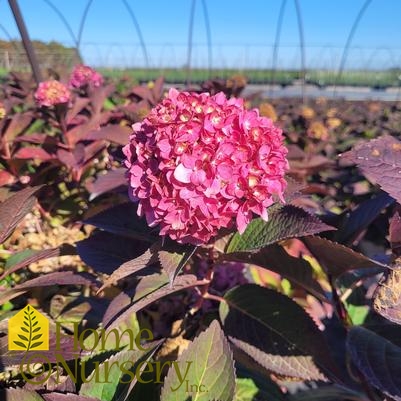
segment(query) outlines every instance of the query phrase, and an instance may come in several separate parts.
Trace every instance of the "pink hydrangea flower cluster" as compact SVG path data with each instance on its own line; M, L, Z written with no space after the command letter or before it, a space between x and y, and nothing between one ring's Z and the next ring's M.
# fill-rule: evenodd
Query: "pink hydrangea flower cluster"
M34 97L39 106L43 106L50 107L59 104L68 103L71 99L71 94L68 88L62 83L56 80L52 80L39 83L40 84L35 92Z
M245 110L242 99L227 99L223 93L211 96L207 93L198 94L178 91L172 88L166 98L153 109L143 122L134 124L130 142L122 149L125 155L130 196L134 201L139 201L138 214L145 217L150 226L160 225L160 235L167 235L181 243L199 244L208 242L222 228L231 228L235 224L242 234L255 213L264 219L268 219L266 208L279 199L284 201L283 195L286 185L284 174L288 169L287 150L283 143L282 131L273 125L270 119L259 116L258 110Z
M69 82L70 87L79 88L83 87L87 85L93 87L100 87L103 83L103 78L101 74L96 71L92 68L88 66L80 64L75 66L71 74Z

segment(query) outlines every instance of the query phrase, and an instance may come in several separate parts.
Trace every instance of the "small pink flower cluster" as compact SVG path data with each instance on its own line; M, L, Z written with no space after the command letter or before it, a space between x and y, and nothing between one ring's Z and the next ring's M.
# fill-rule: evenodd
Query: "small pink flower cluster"
M60 82L56 80L52 80L46 81L40 83L34 95L34 97L39 106L43 106L50 107L59 104L68 103L71 99L71 94L69 90L65 85Z
M245 110L242 99L227 99L223 93L211 96L207 93L198 94L178 91L172 88L165 99L154 108L143 122L134 124L130 142L122 149L127 158L125 162L130 189L130 197L135 201L139 200L138 215L145 215L149 226L161 225L160 235L168 235L179 242L197 244L206 243L222 228L231 228L235 218L238 231L242 233L255 214L267 220L267 208L278 198L284 201L283 194L286 184L284 174L288 169L287 150L283 143L282 131L273 125L270 119L259 116L258 110Z
M103 83L103 79L102 75L89 66L83 65L82 64L74 67L70 77L69 84L70 87L81 88L87 85L93 87L100 87Z

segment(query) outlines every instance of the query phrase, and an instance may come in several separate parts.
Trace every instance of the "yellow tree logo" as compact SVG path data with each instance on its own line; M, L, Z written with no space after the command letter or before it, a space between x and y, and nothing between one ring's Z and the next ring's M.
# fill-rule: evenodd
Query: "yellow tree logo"
M27 306L10 319L8 323L8 346L9 350L23 350L27 351L34 350L49 350L49 324L48 319L30 305Z

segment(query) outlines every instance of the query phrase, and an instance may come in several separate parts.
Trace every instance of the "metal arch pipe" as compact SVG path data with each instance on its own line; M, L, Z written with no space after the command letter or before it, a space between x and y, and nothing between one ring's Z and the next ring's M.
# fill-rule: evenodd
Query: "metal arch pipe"
M88 1L83 14L81 20L77 37L77 48L80 53L80 51L81 41L84 27L89 10L93 0L88 0Z
M42 81L42 77L41 73L34 49L27 30L24 20L17 2L17 0L8 0L11 10L13 14L22 39L23 45L25 49L32 71L35 81L37 85Z
M128 12L129 13L138 35L140 42L145 61L146 68L149 68L149 61L148 54L144 39L138 22L132 9L128 3L127 0L122 0Z
M300 5L299 0L294 0L295 5L298 24L299 36L300 40L301 58L301 63L302 85L302 99L304 103L305 101L305 94L306 66L305 45L304 34L303 23Z
M357 28L366 10L370 4L372 0L365 0L365 1L360 10L357 16L354 21L347 39L342 55L338 72L335 80L333 92L333 97L335 97L339 80L340 79L344 69L346 61L347 61L348 51Z
M190 85L191 73L191 64L192 52L192 48L193 42L192 44L193 30L194 19L196 0L192 0L190 12L190 18L189 25L188 38L187 59L187 64L186 69L187 67L186 80L186 85L188 86Z
M201 0L203 11L205 23L208 51L208 61L209 79L211 78L212 68L212 46L211 33L209 15L206 3L206 0Z
M272 68L270 80L270 86L271 86L269 95L271 96L273 90L272 87L274 83L275 74L277 66L278 50L281 34L281 30L283 22L284 13L287 0L282 0L282 1L279 12L276 30L275 38L273 47L272 62Z
M43 0L58 16L61 20L68 31L75 45L78 59L82 62L82 58L78 46L78 41L70 25L67 20L58 8L49 0Z

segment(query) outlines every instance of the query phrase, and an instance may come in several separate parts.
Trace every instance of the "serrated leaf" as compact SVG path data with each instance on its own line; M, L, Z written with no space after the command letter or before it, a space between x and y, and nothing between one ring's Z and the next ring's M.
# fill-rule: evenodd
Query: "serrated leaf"
M289 298L272 290L252 284L247 284L234 288L226 293L224 299L227 303L221 303L220 310L220 315L224 325L224 330L234 344L265 368L280 375L309 380L327 380L327 377L339 377L338 369L330 356L330 352L324 337L308 314L296 303Z
M290 205L286 205L272 211L269 215L269 219L266 223L260 217L251 221L242 235L238 233L234 234L226 250L228 253L258 249L285 239L315 234L319 233L323 231L334 230L334 228L322 222L315 216L298 207Z
M157 257L153 249L151 248L147 250L146 249L145 253L129 261L124 263L114 271L112 273L104 282L100 289L99 288L98 293L110 286L117 283L118 281L131 275L143 269L157 261Z
M340 155L342 159L355 163L369 180L378 185L399 202L401 202L401 142L391 136L386 135L379 138L358 144L352 150Z
M328 274L335 278L348 271L357 269L372 268L377 268L384 269L389 266L373 260L345 246L317 236L310 236L302 239L306 246Z
M110 401L115 399L117 390L122 380L126 381L125 385L128 383L129 379L134 380L135 367L135 362L142 357L145 353L144 351L134 350L125 350L116 354L99 364L95 371L90 375L82 385L79 394L86 396L95 397L103 401ZM130 376L123 379L123 375L124 371L120 368L123 364L128 371L134 368L134 372ZM96 374L96 378L92 377Z
M68 255L75 255L76 253L74 247L68 244L64 244L59 247L37 251L33 250L26 250L16 253L6 260L5 270L0 276L0 280L9 275L27 266L32 263L48 258L61 256Z
M67 393L65 394L57 392L52 392L54 393L46 393L42 395L45 401L102 401L97 398L89 397L84 396L71 393Z
M352 359L354 363L367 379L369 383L383 392L395 400L401 401L401 377L399 374L401 363L401 349L389 341L378 335L362 327L352 327L349 332L347 340L347 347Z
M231 350L217 321L215 319L208 328L198 336L180 356L177 361L177 365L170 368L166 377L164 383L161 393L161 401L181 401L189 398L193 401L207 401L211 400L232 401L234 395L235 385L235 372ZM184 382L183 376L186 372L185 380L189 380ZM178 374L178 368L181 375Z
M110 141L123 146L128 143L130 134L132 133L132 129L129 127L116 124L111 124L100 128L94 131L91 131L87 133L84 139L87 140L98 140L102 139Z
M4 242L27 213L32 209L36 202L36 199L34 195L42 186L35 186L37 187L27 188L17 192L0 204L0 244Z
M257 265L277 273L294 283L302 287L320 300L327 302L327 298L324 291L313 276L313 271L311 265L304 258L297 258L290 255L280 246L276 244L263 248L255 253L250 253L240 252L221 255L221 260L233 261Z
M399 211L395 211L394 215L391 218L389 224L389 239L391 247L393 254L397 257L401 256L401 217Z
M176 278L173 285L168 285L168 280L166 276L165 277L167 280L166 284L140 299L131 306L125 310L112 322L108 328L110 329L114 328L127 318L130 314L135 313L156 301L167 296L179 291L199 285L205 283L202 281L198 281L196 276L189 274L185 274L180 276Z
M158 253L158 258L163 269L168 276L171 283L172 279L173 280L175 272L177 269L180 263L183 258L183 253L171 252L164 250L160 250Z
M98 272L111 274L123 264L137 257L148 248L148 244L144 243L128 238L101 231L102 232L96 232L86 239L76 242L77 251L82 260Z
M93 225L96 227L117 235L125 236L129 238L137 239L153 243L157 241L159 238L156 230L148 227L145 218L138 217L137 210L137 204L130 202L115 206L111 208L101 212L96 215L85 220L84 223Z
M91 201L100 195L123 186L127 186L127 181L125 177L126 168L115 168L117 169L109 170L99 175L98 175L96 179L92 181L88 181L85 186L90 194L90 201Z
M37 392L18 388L10 388L6 389L0 389L0 399L10 401L43 401L43 399Z
M87 277L82 274L76 274L71 271L58 271L37 277L17 285L11 289L7 290L0 294L0 304L4 303L20 295L33 288L37 288L58 285L90 285L94 283Z

